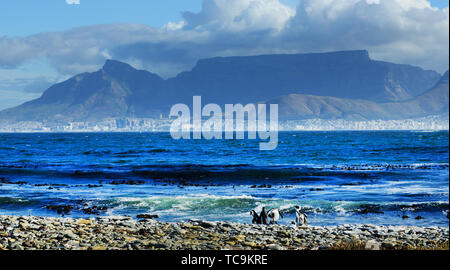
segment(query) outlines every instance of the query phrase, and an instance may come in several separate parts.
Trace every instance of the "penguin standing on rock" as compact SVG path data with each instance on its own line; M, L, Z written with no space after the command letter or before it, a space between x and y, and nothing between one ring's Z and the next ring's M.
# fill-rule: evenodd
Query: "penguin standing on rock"
M296 218L295 224L296 222L297 226L300 226L307 225L307 215L301 211L301 207L299 206L295 206Z
M278 221L281 215L281 218L283 218L283 216L279 210L277 209L272 209L268 211L268 215L270 219L271 219L270 224L278 224Z
M267 214L265 210L265 207L263 207L261 213L260 212L260 217L262 224L267 225L268 223L268 218Z
M251 214L253 218L252 220L252 224L260 224L262 223L261 216L257 214L255 210L253 210L250 212L250 216Z

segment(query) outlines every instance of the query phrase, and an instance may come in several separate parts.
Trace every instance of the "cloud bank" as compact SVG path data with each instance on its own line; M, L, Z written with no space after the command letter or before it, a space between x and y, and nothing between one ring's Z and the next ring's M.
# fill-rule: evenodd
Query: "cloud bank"
M425 0L300 0L296 9L287 6L276 0L204 0L202 9L199 13L184 12L182 22L170 22L160 29L138 24L96 25L60 32L39 34L18 38L0 37L0 51L9 53L0 54L0 66L14 68L32 59L44 57L55 67L60 74L70 75L99 68L106 59L113 58L129 62L139 68L148 69L165 77L172 76L184 70L192 68L198 59L217 56L248 55L271 53L296 53L359 49L367 49L373 58L388 61L411 64L442 72L448 69L449 45L449 8L440 9L433 7Z
M79 5L80 4L80 0L66 0L66 3L69 5L73 5L74 4Z

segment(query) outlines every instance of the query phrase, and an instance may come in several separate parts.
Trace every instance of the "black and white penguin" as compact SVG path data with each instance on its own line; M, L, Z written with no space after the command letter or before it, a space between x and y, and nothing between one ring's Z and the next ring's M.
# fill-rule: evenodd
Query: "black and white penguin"
M301 211L301 207L299 206L295 206L296 217L296 221L297 226L302 226L307 225L307 215Z
M265 207L263 207L261 212L260 215L261 223L265 225L269 224L268 223L268 217L266 212Z
M252 224L260 224L262 223L261 218L261 216L257 214L255 210L253 210L250 212L250 216L251 214L253 218L252 219Z
M268 215L270 219L271 219L270 224L278 224L278 220L281 218L279 217L283 218L283 216L279 210L277 209L272 209L268 211Z

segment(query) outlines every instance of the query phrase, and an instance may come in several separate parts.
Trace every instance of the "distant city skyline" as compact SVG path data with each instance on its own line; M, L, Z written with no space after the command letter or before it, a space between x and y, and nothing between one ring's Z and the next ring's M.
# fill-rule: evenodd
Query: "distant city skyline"
M273 53L298 53L361 49L367 49L374 59L419 66L426 69L432 69L442 73L448 69L449 43L449 12L447 0L301 0L201 0L135 1L85 0L74 1L62 0L34 1L17 0L0 2L0 10L4 11L0 20L0 110L18 105L39 96L48 86L81 72L93 71L101 67L106 59L117 59L158 74L166 78L193 67L197 59L217 56L250 55Z

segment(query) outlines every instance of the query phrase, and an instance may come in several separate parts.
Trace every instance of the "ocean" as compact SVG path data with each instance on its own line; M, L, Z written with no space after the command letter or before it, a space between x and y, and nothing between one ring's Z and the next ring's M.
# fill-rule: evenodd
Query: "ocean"
M163 221L177 221L195 219L251 223L249 212L255 208L258 212L262 207L282 209L283 217L280 224L290 224L294 219L294 205L300 205L308 216L309 224L321 226L344 224L406 225L448 227L449 191L449 131L324 131L320 132L280 132L278 149L271 151L259 151L259 140L173 140L169 133L66 133L0 134L0 215L22 215L79 217L156 215Z

